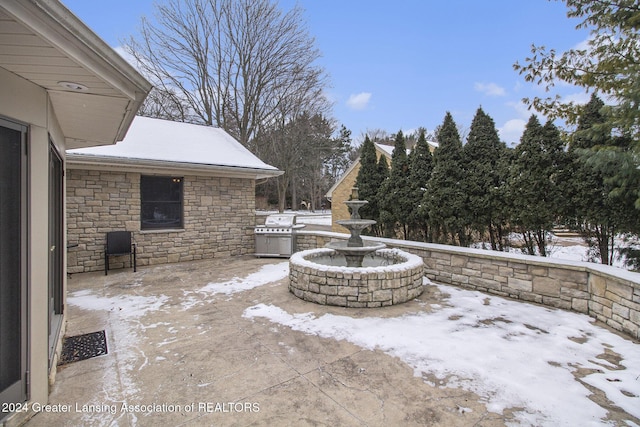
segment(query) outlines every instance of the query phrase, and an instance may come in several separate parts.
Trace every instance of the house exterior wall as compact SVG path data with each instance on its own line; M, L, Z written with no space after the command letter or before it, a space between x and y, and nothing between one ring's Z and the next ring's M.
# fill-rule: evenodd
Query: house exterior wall
M348 233L348 230L336 222L338 220L345 220L351 218L347 206L343 203L348 200L352 192L352 188L355 186L357 177L360 169L360 164L359 160L342 179L341 183L337 186L332 193L331 198L332 231L342 233Z
M360 167L360 160L358 159L354 165L348 171L344 176L340 178L340 181L331 194L332 232L346 233L350 232L335 221L339 220L345 220L351 218L347 206L343 203L348 200L352 192L352 188L355 186ZM386 155L376 147L377 160L379 160L381 155Z
M137 247L137 266L178 262L248 254L254 252L255 200L255 180L246 178L183 175L184 215L184 228L171 230L140 230L140 172L75 169L67 171L67 239L70 245L79 245L69 250L68 259L68 271L72 273L104 270L104 248L107 231L131 230ZM123 257L110 260L110 268L128 267L128 257ZM174 172L159 175L180 176Z
M27 361L30 379L28 389L30 402L47 403L48 398L50 375L52 382L56 369L56 355L50 367L48 346L49 338L49 248L48 244L49 218L48 194L49 190L49 149L51 140L64 160L64 139L48 96L45 90L7 71L0 67L0 117L28 126L27 156L28 192L27 196L28 218L27 256L28 260L27 281L28 294L27 307L27 339L28 357ZM56 348L59 355L65 320L58 332ZM27 415L23 413L9 419L7 425L17 424ZM66 281L62 287L66 290Z

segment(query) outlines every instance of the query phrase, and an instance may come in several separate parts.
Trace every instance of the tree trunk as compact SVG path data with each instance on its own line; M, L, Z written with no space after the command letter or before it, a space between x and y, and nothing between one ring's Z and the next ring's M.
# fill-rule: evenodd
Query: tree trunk
M523 238L525 242L525 247L529 255L535 255L535 252L533 238L530 231L526 230L522 232Z
M493 224L490 222L488 225L488 231L491 247L492 250L497 250L497 245L495 237L494 229L493 228Z
M286 205L286 191L288 186L289 180L286 172L277 178L278 185L277 185L279 204L278 208L280 213L284 212Z
M536 241L540 257L541 256L547 257L546 242L546 231L544 230L540 230L540 229L536 231Z
M609 266L609 237L608 228L605 224L600 226L596 226L596 234L598 247L600 254L601 263Z
M299 206L297 200L297 186L294 179L291 186L291 209L295 211L299 210Z

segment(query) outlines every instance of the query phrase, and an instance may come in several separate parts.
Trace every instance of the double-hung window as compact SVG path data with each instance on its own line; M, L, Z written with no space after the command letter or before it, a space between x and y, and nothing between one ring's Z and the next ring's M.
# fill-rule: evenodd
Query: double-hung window
M183 218L183 183L184 179L182 177L148 176L142 175L140 183L141 205L141 230L183 228L184 223Z

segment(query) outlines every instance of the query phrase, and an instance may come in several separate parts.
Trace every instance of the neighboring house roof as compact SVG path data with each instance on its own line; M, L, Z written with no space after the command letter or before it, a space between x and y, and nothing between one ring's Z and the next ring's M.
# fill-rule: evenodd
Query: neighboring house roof
M395 145L391 145L375 143L374 144L379 150L380 151L385 153L387 157L387 158L391 159L392 153ZM438 147L438 143L434 141L427 141L427 143L432 151L436 148ZM408 156L412 150L409 148L407 148L406 152Z
M324 196L331 202L333 192L353 170L360 162L360 157L357 157L349 167L342 175L327 192ZM393 145L388 145L384 144L374 143L376 150L380 153L385 155L389 161L391 160L394 147ZM427 141L428 145L434 149L438 147L438 143L433 141ZM411 150L407 148L407 156Z
M344 180L348 176L349 176L356 167L360 162L360 156L358 156L351 164L347 169L334 184L327 192L324 196L330 201L332 201L333 192ZM379 153L384 154L390 161L393 148L393 146L389 146L381 144L374 143L375 148Z
M74 148L115 143L124 137L130 123L144 99L152 88L150 83L61 3L56 0L5 0L0 3L0 67L5 69L47 90L49 97L62 131L68 148Z
M378 151L385 154L385 155L389 160L391 159L394 147L393 145L388 145L384 144L374 143L375 146ZM407 156L410 152L410 149L406 149Z
M67 150L67 162L71 168L89 167L95 169L133 168L137 170L144 169L185 170L259 179L281 175L283 172L263 162L235 139L222 129L213 127L139 116L135 116L125 139L115 145Z

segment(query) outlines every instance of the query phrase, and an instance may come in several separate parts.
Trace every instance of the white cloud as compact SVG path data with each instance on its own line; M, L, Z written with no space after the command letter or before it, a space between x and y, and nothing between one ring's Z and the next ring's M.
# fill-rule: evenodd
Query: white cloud
M516 102L512 101L506 103L507 106L513 108L517 114L520 118L527 118L533 113L535 113L535 110L529 109L529 107L520 100Z
M522 88L523 87L520 81L516 81L515 85L513 89L516 93L520 91Z
M527 121L520 119L512 119L508 121L500 128L498 130L501 140L505 141L508 146L514 146L518 144L525 128Z
M498 132L502 141L506 142L508 146L514 146L518 144L526 126L527 121L532 114L536 114L540 120L544 120L539 113L532 109L529 109L528 106L521 101L511 101L504 104L513 109L516 117L505 122L503 126L498 128Z
M371 98L372 94L368 92L362 92L358 94L353 94L349 96L349 98L346 102L347 106L354 110L362 110L366 108Z
M500 86L495 83L481 83L477 82L473 85L475 90L489 96L503 96L507 94L504 88Z
M562 102L572 102L575 104L586 104L589 102L591 95L585 91L575 93L562 96Z

